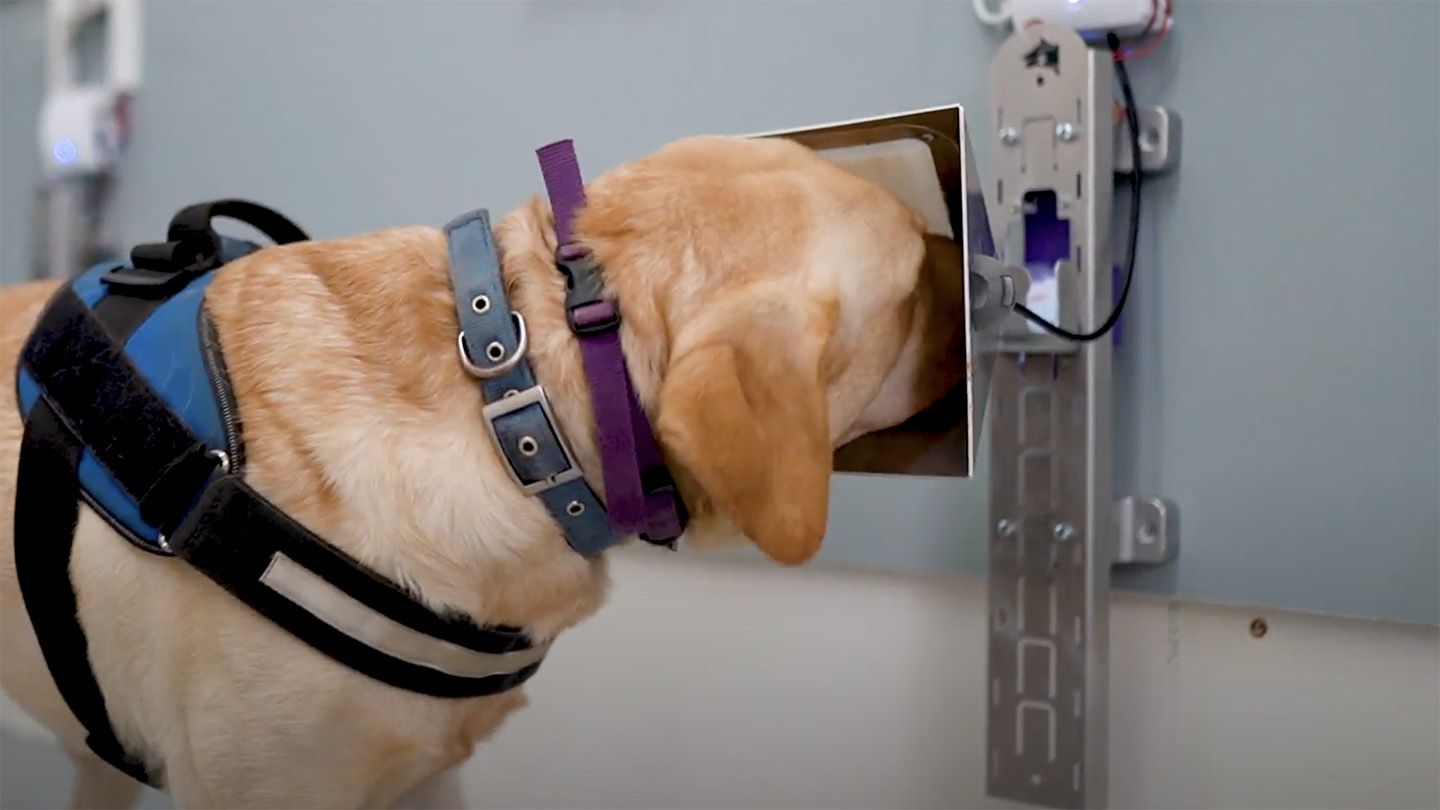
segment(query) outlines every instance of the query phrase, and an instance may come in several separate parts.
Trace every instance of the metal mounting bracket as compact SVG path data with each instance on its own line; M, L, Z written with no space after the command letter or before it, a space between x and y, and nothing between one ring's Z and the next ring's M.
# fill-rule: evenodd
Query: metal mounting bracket
M1110 571L1114 564L1166 564L1178 552L1178 511L1159 498L1112 498L1112 343L1108 338L1077 344L1034 333L1012 317L1002 330L991 383L990 513L996 518L989 541L989 672L987 792L997 798L1055 808L1104 808L1108 800L1108 648ZM1116 125L1112 105L1113 60L1107 51L1093 50L1070 29L1044 23L1017 30L1001 47L991 65L995 121L995 231L1000 248L999 264L1054 273L1060 326L1084 333L1104 322L1114 305L1110 240L1114 174L1128 163L1128 133ZM1179 158L1179 118L1159 107L1142 112L1142 172L1173 167Z
M1178 112L1158 106L1139 109L1141 164L1143 172L1148 175L1159 174L1170 171L1180 164L1182 133L1181 119ZM1114 174L1133 174L1133 157L1129 136L1128 118L1122 115L1114 129Z
M1180 534L1178 509L1174 503L1162 498L1131 496L1117 500L1114 509L1115 521L1113 565L1162 565L1170 562L1178 555Z

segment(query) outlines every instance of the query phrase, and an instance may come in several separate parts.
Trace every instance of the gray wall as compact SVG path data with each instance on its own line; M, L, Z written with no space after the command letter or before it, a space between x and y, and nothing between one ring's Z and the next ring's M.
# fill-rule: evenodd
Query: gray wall
M36 0L0 3L0 284L28 278L32 270L32 193L40 171L36 128L46 81L43 44L44 5Z
M1136 283L1117 360L1117 491L1164 494L1182 505L1183 552L1174 569L1120 579L1125 586L1196 599L1440 623L1440 340L1435 319L1440 297L1440 138L1440 3L1367 0L1305 3L1180 1L1172 42L1133 69L1139 100L1178 108L1186 121L1183 171L1149 183ZM136 139L124 165L116 212L125 241L152 238L178 206L216 196L248 196L279 207L321 238L416 222L437 224L471 206L505 209L541 189L532 149L558 137L574 136L589 174L636 156L674 137L703 132L743 133L957 101L973 107L977 133L988 133L988 62L996 43L963 2L706 3L602 2L424 3L251 3L211 0L146 4L146 84L135 105ZM885 568L984 571L985 484L977 481L838 478L826 561ZM2 5L3 271L14 279L29 192L38 43L27 43L32 2ZM977 142L982 174L988 175L989 143Z

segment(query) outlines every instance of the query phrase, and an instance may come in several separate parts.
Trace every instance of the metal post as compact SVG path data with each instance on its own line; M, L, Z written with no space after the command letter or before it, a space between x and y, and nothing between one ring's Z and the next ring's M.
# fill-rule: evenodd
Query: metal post
M987 792L996 797L1051 807L1104 807L1107 801L1108 584L1111 561L1111 341L1105 338L1077 346L1046 336L1025 334L1006 341L992 379L993 413L989 574L991 613ZM1104 321L1112 306L1110 230L1114 137L1111 108L1111 54L1090 49L1073 31L1045 24L1019 30L1000 49L992 65L996 125L996 221L1006 264L1035 266L1025 222L1053 195L1051 229L1069 230L1056 255L1038 259L1056 272L1060 324L1073 331L1090 331Z
M1002 336L992 384L991 532L989 546L990 626L987 791L994 797L1054 808L1105 808L1108 799L1109 579L1112 564L1165 565L1178 555L1179 527L1176 505L1159 497L1129 496L1116 500L1111 492L1113 424L1110 335L1078 345L1016 325ZM1114 305L1110 235L1113 173L1134 171L1127 130L1112 118L1113 61L1110 52L1090 49L1073 31L1046 23L1018 30L1001 48L991 66L995 100L996 224L1004 263L1055 274L1059 325L1077 334L1093 331L1107 319ZM1140 109L1142 171L1168 171L1180 162L1179 115L1163 108Z
M67 279L77 274L82 268L80 245L85 239L85 233L81 226L81 199L83 190L77 180L65 177L50 181L45 197L47 206L46 227L47 261L39 278L46 279Z

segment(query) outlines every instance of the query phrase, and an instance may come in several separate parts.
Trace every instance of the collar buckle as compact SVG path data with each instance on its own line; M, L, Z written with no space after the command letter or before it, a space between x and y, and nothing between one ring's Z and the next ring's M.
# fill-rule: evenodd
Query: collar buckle
M638 533L641 539L650 544L667 548L673 551L678 550L677 541L688 521L689 515L670 470L664 464L651 464L641 471L641 483L651 518L649 531Z
M547 395L541 386L537 385L483 406L481 414L493 441L504 459L506 468L515 484L527 495L537 495L583 477L583 471L560 430ZM518 468L517 461L511 454L510 429L499 426L496 422L532 406L538 406L545 426L552 435L541 437L531 437L531 441L546 441L553 438L561 452L565 466L544 477L526 481Z

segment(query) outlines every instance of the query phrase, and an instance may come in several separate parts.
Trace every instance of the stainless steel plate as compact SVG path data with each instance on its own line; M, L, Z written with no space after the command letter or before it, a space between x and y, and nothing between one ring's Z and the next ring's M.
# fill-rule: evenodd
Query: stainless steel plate
M961 105L950 105L869 118L754 134L748 137L785 137L808 146L832 162L891 191L923 217L930 232L953 238L964 246L964 264L953 269L962 278L965 313L970 313L970 269L975 255L997 256ZM835 468L839 472L959 477L968 478L974 474L978 443L997 347L997 334L966 324L964 347L968 378L933 406L899 426L856 439L836 451Z

